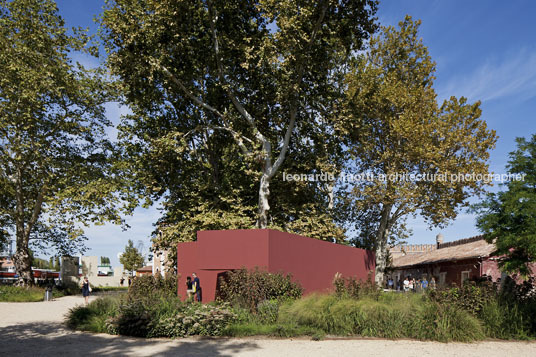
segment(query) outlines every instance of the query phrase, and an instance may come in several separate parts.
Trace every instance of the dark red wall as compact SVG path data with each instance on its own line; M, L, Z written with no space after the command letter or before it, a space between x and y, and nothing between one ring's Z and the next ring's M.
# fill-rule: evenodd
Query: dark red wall
M337 272L345 276L351 276L366 280L370 271L374 272L375 266L375 258L372 252L361 249L336 244L273 230L254 230L198 231L196 242L179 243L177 249L178 271L179 275L178 290L179 295L184 298L186 294L186 277L196 272L200 279L203 292L203 302L213 301L215 296L218 274L233 269L261 267L273 272L291 273L294 279L302 285L306 294L315 291L326 291L332 288L332 279Z

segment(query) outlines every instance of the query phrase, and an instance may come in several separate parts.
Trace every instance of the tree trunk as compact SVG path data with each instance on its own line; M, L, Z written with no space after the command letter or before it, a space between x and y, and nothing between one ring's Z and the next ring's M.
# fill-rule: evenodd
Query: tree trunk
M261 229L265 229L268 224L268 213L270 208L269 203L269 193L270 195L269 188L270 180L269 176L264 172L260 181L259 191L258 212L258 216L257 227Z
M392 205L388 204L383 207L381 217L380 225L377 233L375 249L376 261L375 281L378 286L383 286L384 278L385 271L387 266L387 249L388 239L390 231L390 226L389 224Z
M17 274L19 275L19 280L25 285L33 285L34 283L33 274L31 268L32 263L32 259L28 249L26 245L22 244L19 245L19 239L17 242L17 252L13 255L13 259Z
M19 282L25 285L33 285L34 283L32 269L31 271L32 259L29 249L29 239L31 227L29 222L26 226L24 218L24 209L25 199L23 194L22 171L19 167L17 171L16 182L16 198L17 202L16 207L16 216L15 220L16 226L16 253L14 254L13 259L16 271L19 276ZM42 200L42 194L40 194L37 200Z

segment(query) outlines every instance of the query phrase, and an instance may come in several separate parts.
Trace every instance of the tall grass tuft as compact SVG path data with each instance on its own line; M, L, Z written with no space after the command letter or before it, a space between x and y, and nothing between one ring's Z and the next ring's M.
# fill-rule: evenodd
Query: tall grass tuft
M65 321L67 327L79 330L102 333L107 332L106 321L109 317L113 317L117 312L121 303L122 297L120 296L106 296L93 301L86 306L77 306L71 309L70 310Z
M285 305L281 306L278 323L287 324L295 323L299 326L306 326L318 329L327 334L390 338L415 338L425 340L450 341L472 341L484 338L484 334L478 320L465 311L430 303L421 296L410 294L386 294L377 298L367 297L359 299L329 295L312 295Z

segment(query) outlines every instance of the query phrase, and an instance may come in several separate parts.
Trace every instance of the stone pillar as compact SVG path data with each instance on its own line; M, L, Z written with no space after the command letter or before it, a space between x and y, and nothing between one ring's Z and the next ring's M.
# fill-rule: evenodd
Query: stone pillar
M64 285L68 287L77 287L79 283L79 258L70 256L63 256L61 259L61 279Z

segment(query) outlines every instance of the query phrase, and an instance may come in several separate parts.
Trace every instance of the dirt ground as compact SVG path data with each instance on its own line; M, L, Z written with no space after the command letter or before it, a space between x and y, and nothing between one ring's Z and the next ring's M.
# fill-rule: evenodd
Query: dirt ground
M144 339L77 332L66 329L62 323L64 316L70 308L83 303L82 297L68 296L49 302L27 303L0 303L0 356L79 356L88 355L111 356L279 356L417 356L461 356L465 357L478 356L492 357L497 356L536 356L536 342L488 341L470 344L425 342L406 340L358 339L343 339L316 341L305 339L277 339L255 338L233 339L210 339L194 338L173 340L163 339Z

